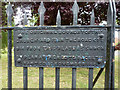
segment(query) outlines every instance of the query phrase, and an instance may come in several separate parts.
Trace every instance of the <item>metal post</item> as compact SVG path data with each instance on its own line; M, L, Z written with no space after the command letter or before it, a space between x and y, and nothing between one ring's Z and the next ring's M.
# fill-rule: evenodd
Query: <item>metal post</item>
M56 79L55 84L55 89L58 90L59 90L59 86L60 76L60 68L56 68L56 76L55 81Z
M93 86L93 68L89 68L89 83L88 81L89 85L89 90L92 90ZM91 20L90 21L90 25L94 25L95 24L95 20L94 9L92 9Z
M113 52L112 54L112 49L113 35L113 29L112 31L113 27L112 29L113 19L113 9L111 0L109 0L108 10L107 17L107 24L110 25L111 25L111 26L108 31L108 39L107 43L108 41L107 45L108 49L107 47L107 60L105 68L105 89L108 88L106 89L110 90L111 86L111 68L112 60L112 56Z
M44 25L44 14L46 10L44 6L43 1L41 1L41 3L39 7L38 11L40 18L40 24L41 26ZM43 72L44 68L42 67L40 67L39 70L39 89L42 90L43 90L43 84L44 74L43 76L44 70Z
M23 67L23 86L24 90L27 90L28 86L28 71L27 67ZM27 16L25 11L24 20L23 24L26 25L27 25Z
M114 80L115 74L114 76L115 72L115 62L114 53L115 49L114 51L115 43L115 31L116 17L116 9L115 2L116 1L112 0L113 10L113 25L112 23L113 27L113 44L112 51L113 55L112 53L112 60L113 58L112 62L111 73L112 71L111 80L111 86L112 90L114 90L114 83L115 85Z
M92 90L93 86L93 68L89 68L89 90Z
M72 68L72 89L75 89L76 87L76 68Z
M59 90L59 86L60 78L60 68L58 66L56 69L56 74L55 81L56 79L55 84L55 89L58 90ZM61 20L60 11L58 10L56 21L56 25L59 26L61 26Z
M72 6L73 16L73 25L77 25L77 21L78 17L79 7L76 0L74 2L73 8ZM72 68L72 89L75 89L76 87L76 68Z
M24 90L27 90L28 86L28 77L27 72L28 74L27 70L28 72L27 67L24 67L23 70L23 84Z
M12 87L12 30L8 30L8 88L11 89ZM7 23L8 21L8 26L12 26L12 17L13 11L12 6L9 2L9 4L6 11L7 15L7 21L8 19Z
M43 67L40 67L39 70L39 89L42 90L43 90L43 80L44 74L43 76L44 71L43 73Z

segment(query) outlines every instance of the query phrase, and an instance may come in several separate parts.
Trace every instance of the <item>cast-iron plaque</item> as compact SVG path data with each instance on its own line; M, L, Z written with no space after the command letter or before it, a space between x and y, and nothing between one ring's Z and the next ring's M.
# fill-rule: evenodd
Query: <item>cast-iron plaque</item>
M106 62L106 53L107 33L107 29L105 28L83 28L73 27L75 28L67 27L51 27L47 28L45 27L43 28L36 28L38 29L31 28L23 28L14 30L14 44L15 66L20 67L75 67L75 68L80 67L97 68L103 68Z

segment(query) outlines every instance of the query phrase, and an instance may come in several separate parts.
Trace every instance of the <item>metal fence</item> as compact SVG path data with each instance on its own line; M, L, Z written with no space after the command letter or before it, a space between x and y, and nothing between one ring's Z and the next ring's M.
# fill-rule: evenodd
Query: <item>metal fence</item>
M115 68L114 61L114 44L113 46L114 40L115 22L115 16L116 10L114 1L109 0L108 10L107 19L107 26L100 26L94 25L95 22L94 9L92 10L91 19L91 25L79 26L77 27L87 28L107 28L108 30L108 35L107 54L107 61L105 67L101 68L97 75L96 76L94 80L93 79L93 68L89 68L89 72L88 85L89 90L93 90L92 89L100 76L104 69L105 69L105 88L113 88L114 90L114 66ZM12 87L12 30L16 29L17 28L22 28L20 27L11 27L12 23L12 18L13 10L11 5L10 2L7 8L8 27L1 27L0 29L7 29L8 31L8 88L11 89ZM42 1L38 10L40 18L40 26L37 26L33 28L37 29L41 27L47 27L42 25L44 25L44 14L46 10ZM77 20L79 9L79 8L76 1L75 1L72 9L73 11L73 26L77 26ZM24 88L26 89L28 86L28 69L27 67L23 67L23 80ZM56 90L60 89L59 88L60 76L60 67L56 67L55 72L56 70L55 79L55 86ZM39 88L41 89L45 88L43 86L43 79L44 75L43 71L44 69L43 67L39 67ZM75 89L76 87L76 68L72 68L72 89ZM58 9L58 13L56 19L56 23L57 27L61 27L61 19L60 12ZM27 23L27 17L25 13L24 21L24 25L28 24ZM34 27L28 27L29 29ZM118 25L117 28L120 28ZM26 27L21 27L24 28Z

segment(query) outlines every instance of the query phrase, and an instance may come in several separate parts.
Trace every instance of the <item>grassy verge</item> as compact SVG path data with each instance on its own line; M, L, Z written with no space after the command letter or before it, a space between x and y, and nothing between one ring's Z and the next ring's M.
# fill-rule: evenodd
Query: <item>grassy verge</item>
M12 67L13 65L12 71L13 77L12 75L13 81L12 80L13 88L22 88L23 86L23 68L19 67L15 67L14 64L14 59L13 57L13 62ZM70 68L61 68L60 75L60 87L63 88L70 88L72 83L71 80L72 82L72 71L71 73L72 69ZM54 88L55 86L55 68L44 68L44 88ZM84 68L78 68L77 71L77 83L76 81L77 88L87 88L88 86L88 69ZM31 88L38 88L39 82L39 72L38 68L28 68L28 87ZM1 55L2 64L2 68L1 67L0 69L2 69L2 84L2 88L7 88L7 55L6 53ZM120 59L120 57L116 57L115 60L116 60L115 65L115 86L117 89L118 85L118 59ZM95 88L103 88L104 86L104 80L105 72L103 72L95 86ZM94 69L94 78L99 70L100 69Z

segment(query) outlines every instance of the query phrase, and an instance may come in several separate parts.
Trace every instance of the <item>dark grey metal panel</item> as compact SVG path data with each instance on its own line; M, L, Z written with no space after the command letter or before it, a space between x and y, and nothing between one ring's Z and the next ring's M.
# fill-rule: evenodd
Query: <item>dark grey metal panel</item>
M67 27L65 28L49 27L49 29L45 28L47 29L40 30L42 29L36 30L32 30L24 28L23 28L20 30L14 30L14 48L15 62L15 66L22 67L74 67L72 68L79 67L98 68L103 68L106 62L106 53L107 33L107 28L71 28Z

